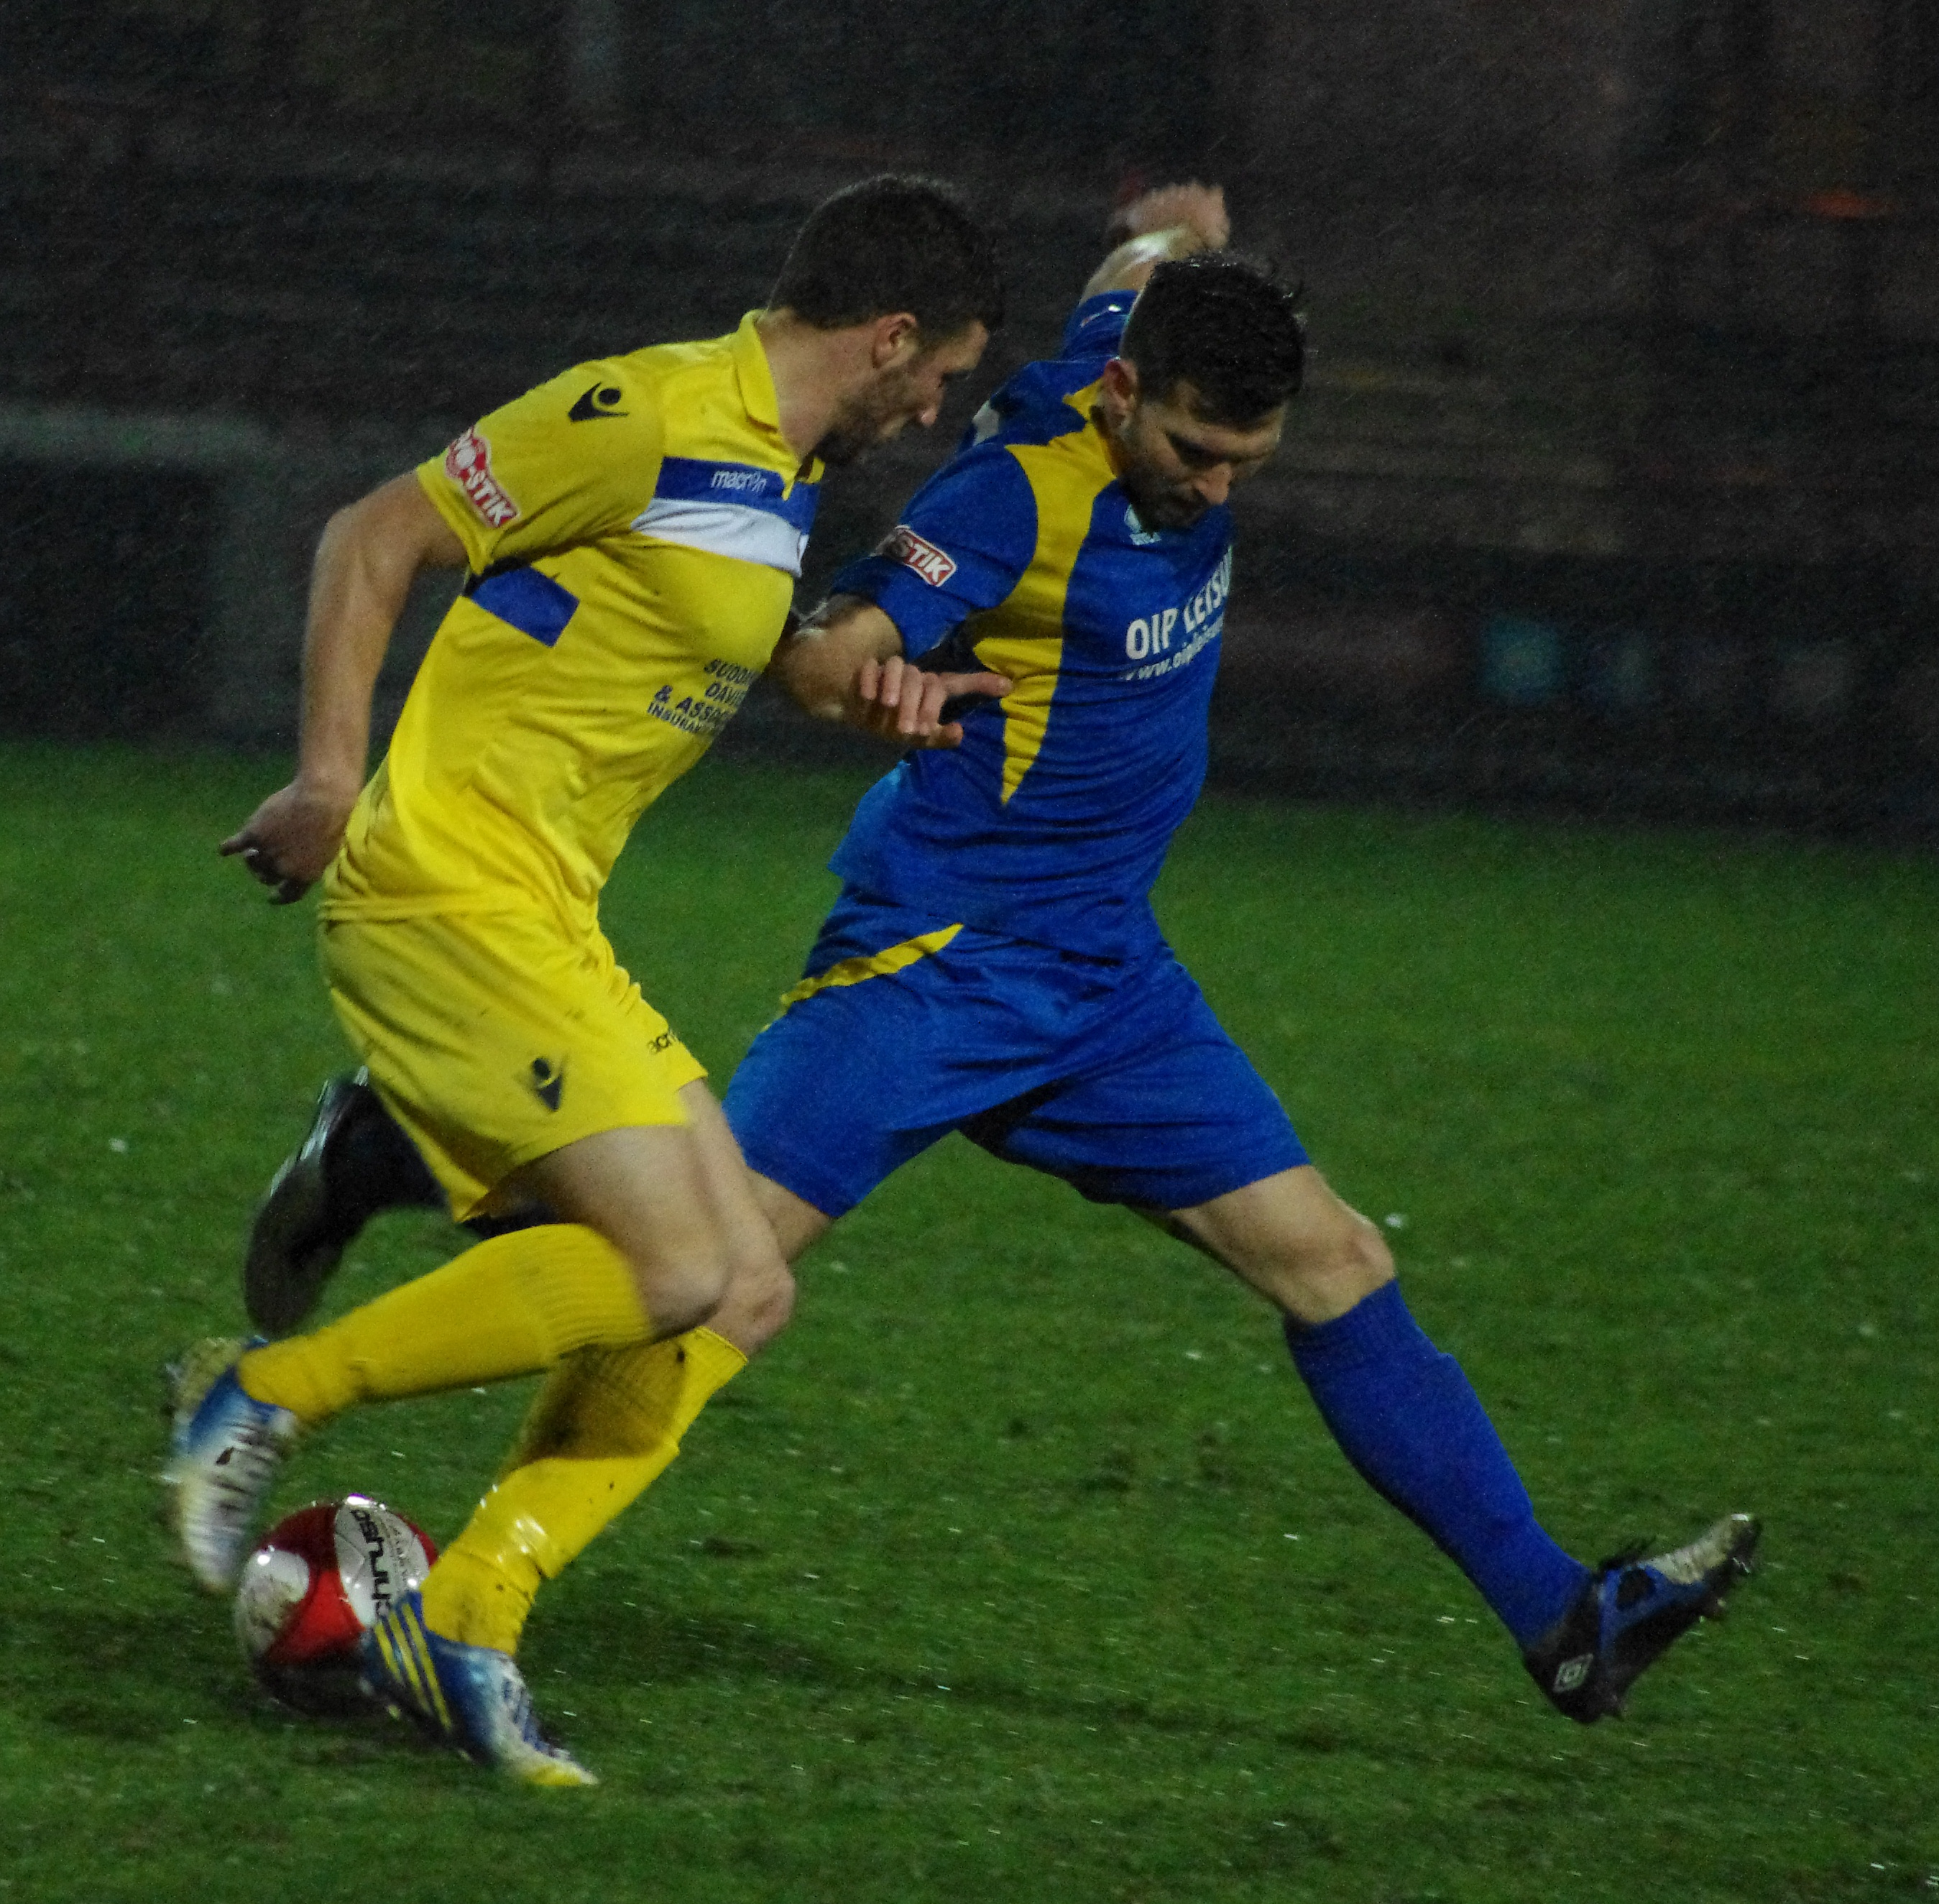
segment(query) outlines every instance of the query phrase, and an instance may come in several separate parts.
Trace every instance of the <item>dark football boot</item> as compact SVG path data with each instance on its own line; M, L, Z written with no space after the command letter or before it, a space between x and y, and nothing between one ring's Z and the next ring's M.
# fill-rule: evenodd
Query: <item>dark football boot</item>
M446 1208L444 1194L408 1137L388 1113L362 1070L330 1079L319 1095L310 1126L300 1146L277 1170L256 1212L245 1254L242 1286L248 1315L256 1327L270 1336L288 1334L310 1315L346 1248L372 1217L383 1209L404 1207Z
M1603 1563L1568 1613L1524 1654L1524 1665L1553 1705L1568 1717L1584 1725L1622 1714L1627 1689L1680 1635L1700 1619L1721 1616L1727 1595L1751 1573L1761 1524L1746 1515L1723 1518L1685 1546L1647 1558L1630 1553Z

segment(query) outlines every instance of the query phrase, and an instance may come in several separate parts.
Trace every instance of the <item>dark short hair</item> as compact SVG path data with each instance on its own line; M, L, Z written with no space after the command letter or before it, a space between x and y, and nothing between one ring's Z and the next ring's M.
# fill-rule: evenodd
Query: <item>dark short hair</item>
M994 246L955 190L939 181L920 176L882 175L833 193L811 214L796 236L769 301L770 309L785 307L818 329L837 329L905 310L915 317L924 340L939 343L978 320L993 332L1004 320L1004 290Z
M1300 388L1304 369L1304 328L1298 307L1301 290L1286 286L1262 264L1232 251L1204 251L1158 264L1136 301L1123 331L1119 354L1137 367L1142 395L1161 401L1182 382L1192 385L1203 420L1226 425L1247 424L1283 405Z

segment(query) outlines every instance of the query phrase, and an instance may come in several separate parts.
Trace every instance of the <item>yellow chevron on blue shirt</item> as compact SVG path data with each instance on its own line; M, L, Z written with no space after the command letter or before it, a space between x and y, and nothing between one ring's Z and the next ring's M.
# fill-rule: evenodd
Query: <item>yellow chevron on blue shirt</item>
M1172 834L1195 802L1206 768L1206 723L1230 577L1231 517L1217 506L1185 529L1147 528L1121 480L1099 410L1100 374L1118 343L1131 298L1111 292L1079 305L1058 359L1025 367L986 406L957 454L913 499L879 550L839 573L833 587L875 602L896 624L906 653L946 670L973 666L1003 672L1014 684L1000 703L973 699L961 706L962 745L912 754L865 797L832 865L852 890L928 915L1092 955L1126 956L1158 940L1148 897Z
M1112 482L1115 474L1096 433L1079 429L1055 437L1046 444L1018 445L1011 452L1028 480L1036 507L1036 541L1030 560L1008 598L976 620L974 653L984 667L1011 678L1014 687L1001 703L1005 718L1002 800L1007 804L1042 754L1062 660L1064 615L1071 576L1087 536L1097 494ZM1082 416L1087 415L1097 391L1094 383L1066 401Z

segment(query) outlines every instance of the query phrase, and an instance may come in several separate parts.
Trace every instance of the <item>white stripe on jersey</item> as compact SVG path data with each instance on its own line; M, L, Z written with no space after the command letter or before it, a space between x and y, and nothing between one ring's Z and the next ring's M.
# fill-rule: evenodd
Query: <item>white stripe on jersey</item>
M656 497L631 526L635 531L659 540L765 565L799 578L808 538L784 518L767 510L723 501L697 501Z

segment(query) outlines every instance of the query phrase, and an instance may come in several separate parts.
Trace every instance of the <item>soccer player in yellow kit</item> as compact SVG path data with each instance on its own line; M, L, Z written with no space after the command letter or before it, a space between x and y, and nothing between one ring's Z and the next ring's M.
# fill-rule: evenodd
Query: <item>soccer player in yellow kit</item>
M1134 236L1091 279L1055 359L1025 367L990 399L957 455L909 502L893 536L835 578L835 597L778 656L775 671L806 704L845 713L859 661L973 653L1015 680L1000 704L970 708L959 751L912 755L867 794L832 864L845 885L796 986L742 1062L723 1105L784 1254L797 1256L896 1168L953 1128L1003 1159L1061 1177L1089 1199L1139 1209L1231 1270L1279 1308L1293 1363L1343 1452L1365 1479L1457 1562L1520 1648L1525 1665L1557 1710L1584 1724L1619 1712L1633 1680L1748 1575L1759 1531L1749 1516L1727 1516L1680 1549L1584 1566L1549 1536L1478 1396L1410 1316L1380 1231L1343 1204L1311 1165L1279 1101L1220 1026L1164 942L1146 897L1173 833L1197 797L1233 546L1228 493L1272 454L1304 354L1285 290L1222 247L1225 221L1216 191L1180 186L1130 207ZM575 1358L548 1378L518 1456L473 1519L498 1527L496 1583L476 1598L510 1631L548 1575L555 1528L580 1541L607 1496L632 1498L670 1459L694 1401L672 1342ZM281 1173L263 1212L285 1211L260 1263L290 1263L254 1287L306 1304L361 1213L315 1210L345 1194L324 1154L351 1089L325 1093L311 1165ZM730 1288L711 1327L752 1354L787 1321L786 1282ZM362 1115L364 1156L383 1118Z
M494 1238L310 1336L201 1355L184 1372L168 1481L185 1557L201 1583L218 1592L231 1584L277 1461L296 1436L357 1403L429 1393L549 1368L572 1351L682 1338L674 1372L695 1409L745 1358L704 1325L730 1281L779 1268L775 1244L700 1066L618 966L598 926L597 897L636 818L724 726L782 635L823 470L938 413L947 383L974 367L1002 309L991 248L951 193L927 181L881 178L835 195L802 228L768 306L723 339L658 346L578 367L494 412L415 473L393 480L331 520L318 551L306 644L299 772L224 845L286 901L324 876L321 956L333 1007L386 1104L418 1143L461 1218L512 1199L540 1199L558 1220ZM476 1643L479 1587L495 1577L459 1539L365 1650L366 1679L472 1754L534 1784L589 1783L589 1774L540 1732L510 1647ZM385 760L362 791L373 681L412 578L427 565L469 571L418 676ZM933 677L899 708L872 675L854 710L860 724L946 746L959 735L935 719L944 693L1003 689L994 676Z

